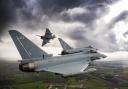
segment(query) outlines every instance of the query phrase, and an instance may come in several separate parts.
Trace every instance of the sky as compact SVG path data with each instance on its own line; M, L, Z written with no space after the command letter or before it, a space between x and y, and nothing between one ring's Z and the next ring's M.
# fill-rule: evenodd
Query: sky
M74 48L79 47L85 47L89 45L91 45L96 48L110 56L111 61L111 57L117 59L128 59L128 0L0 0L0 59L7 60L14 60L21 59L21 58L12 41L8 33L8 30L13 30L11 29L17 30L24 34L24 35L30 39L41 48L45 50L46 52L56 54L54 55L60 54L61 49L62 50L57 38L51 41L52 42L48 44L44 47L41 47L41 43L42 41L35 35L43 35L45 31L45 28L48 27L56 36L61 38L63 39Z

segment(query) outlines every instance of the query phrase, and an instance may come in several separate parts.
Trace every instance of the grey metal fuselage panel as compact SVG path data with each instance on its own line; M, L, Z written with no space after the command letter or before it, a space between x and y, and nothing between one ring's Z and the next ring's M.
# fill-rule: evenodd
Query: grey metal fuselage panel
M96 51L97 49L94 48L90 46L79 48L73 48L68 45L65 41L60 38L58 38L63 49L62 54L62 55L69 54L78 53L82 52L86 52L92 50Z
M90 50L97 51L96 49L84 47L82 48L76 48L64 50L64 51L68 53L72 53L85 52L89 52Z
M94 54L90 54L78 53L79 54L75 53L77 54L72 54L68 55L60 56L49 58L47 60L37 61L34 62L36 66L36 71L46 71L58 73L64 75L73 74L71 73L75 74L76 72L76 74L83 71L89 64L91 62L90 57L100 55L95 53Z

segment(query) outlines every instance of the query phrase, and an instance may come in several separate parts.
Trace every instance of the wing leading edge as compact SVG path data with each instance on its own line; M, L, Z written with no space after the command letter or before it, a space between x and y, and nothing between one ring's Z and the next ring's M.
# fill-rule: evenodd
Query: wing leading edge
M48 43L49 43L50 39L43 39L42 46L43 46Z

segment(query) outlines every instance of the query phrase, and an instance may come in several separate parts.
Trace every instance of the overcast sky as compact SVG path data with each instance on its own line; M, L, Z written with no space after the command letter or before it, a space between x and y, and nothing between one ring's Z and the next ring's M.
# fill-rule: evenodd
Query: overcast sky
M57 37L61 37L62 38L72 46L75 47L84 47L90 45L91 45L97 48L101 51L108 53L118 53L117 57L119 57L122 52L123 55L124 53L126 58L128 58L128 25L128 0L0 0L0 58L4 58L7 54L14 57L14 56L19 55L7 31L11 29L15 29L21 32L39 46L41 47L41 40L35 35L40 34L40 35L44 34L45 30L46 27L50 28L51 32L55 33ZM45 50L51 52L51 49L47 50L46 48L49 47L60 47L59 43L57 39L55 39L50 43L46 46ZM60 53L60 49L58 49L58 51L56 53ZM53 49L52 52L55 52L55 49ZM20 59L20 56L16 56L19 57Z

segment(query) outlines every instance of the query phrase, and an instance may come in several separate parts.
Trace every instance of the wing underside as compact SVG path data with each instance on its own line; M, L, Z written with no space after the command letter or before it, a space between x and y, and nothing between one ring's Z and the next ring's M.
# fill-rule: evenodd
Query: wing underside
M42 43L42 46L48 43L49 43L50 39L44 39Z
M56 73L64 75L68 75L80 73L82 72L88 67L89 63L88 62L84 60L85 61L74 62L66 63L57 65L44 68L37 69L37 71L47 71Z

